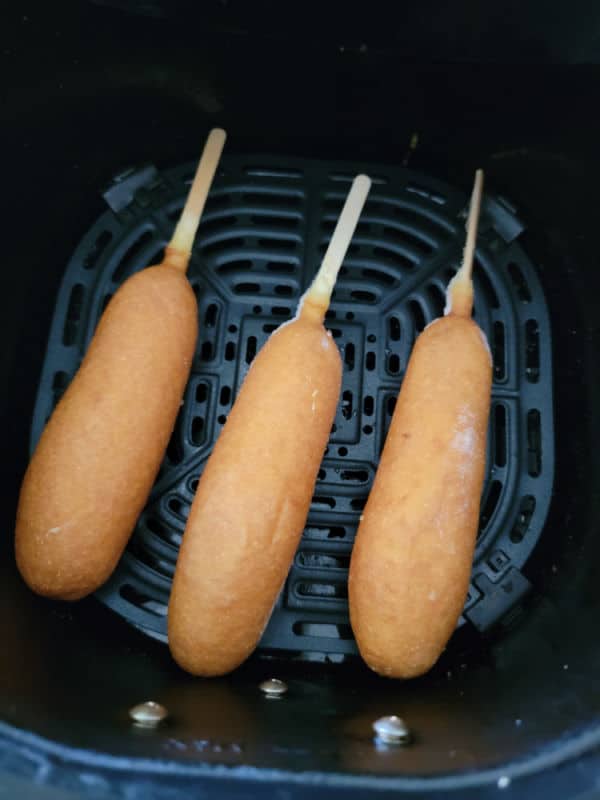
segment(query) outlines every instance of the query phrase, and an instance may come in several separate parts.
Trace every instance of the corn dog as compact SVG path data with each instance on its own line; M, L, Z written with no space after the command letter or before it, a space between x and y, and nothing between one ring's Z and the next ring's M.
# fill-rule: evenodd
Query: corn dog
M197 335L197 303L186 273L196 230L225 140L225 133L215 128L208 137L188 199L162 263L135 274L124 283L107 306L80 367L45 428L23 479L17 513L15 546L18 569L29 586L40 595L76 601L101 586L114 570L149 494L171 434L191 366Z
M335 281L371 184L367 176L356 177L316 278L300 304L296 317L276 330L255 358L201 478L185 530L175 574L168 615L168 638L172 655L181 667L196 675L211 676L228 673L245 660L258 643L286 577L304 527L319 468L335 414L341 383L342 366L339 351L323 324Z
M434 321L418 338L412 352L375 479L354 543L349 576L349 596L351 623L362 657L373 670L385 676L408 678L423 674L436 662L455 628L466 598L478 525L480 500L484 476L487 422L489 414L492 370L491 357L484 334L471 317L473 301L472 268L484 174L478 170L471 205L463 264L448 286L446 315Z

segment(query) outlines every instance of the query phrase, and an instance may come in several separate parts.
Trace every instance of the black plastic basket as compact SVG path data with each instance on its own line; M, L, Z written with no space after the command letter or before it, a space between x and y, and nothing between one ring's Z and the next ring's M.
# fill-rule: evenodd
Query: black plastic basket
M117 570L97 595L102 602L149 635L165 641L167 605L179 544L199 477L251 361L272 331L294 313L295 306L319 265L353 175L360 170L372 175L374 185L339 277L327 321L345 361L342 394L301 544L259 650L285 652L305 659L339 661L357 652L349 624L346 581L352 542L370 488L403 375L416 334L444 310L446 284L461 261L467 194L416 172L365 164L330 164L313 161L250 157L225 157L203 216L188 275L199 299L200 334L189 384L156 485ZM471 585L460 626L466 622L482 632L516 610L530 587L521 571L540 535L549 507L554 470L550 328L543 293L532 264L517 241L523 227L508 201L485 195L475 267L475 317L490 341L495 364L485 489ZM31 442L32 450L48 417L79 364L105 305L125 278L145 266L159 262L185 198L194 164L159 173L150 166L118 176L104 196L110 208L90 229L72 257L59 292L34 415Z

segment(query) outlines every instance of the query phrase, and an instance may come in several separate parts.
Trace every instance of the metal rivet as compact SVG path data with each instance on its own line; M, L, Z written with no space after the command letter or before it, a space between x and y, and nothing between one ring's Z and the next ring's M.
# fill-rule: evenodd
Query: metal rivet
M376 739L385 744L403 744L409 742L411 738L410 731L402 719L397 716L393 715L380 718L373 722L373 729L376 735Z
M262 692L269 697L280 697L288 691L287 685L282 681L276 678L272 678L262 682L259 687Z
M168 715L167 709L160 704L153 701L147 701L134 706L129 711L129 715L135 724L146 727L154 727L161 723Z

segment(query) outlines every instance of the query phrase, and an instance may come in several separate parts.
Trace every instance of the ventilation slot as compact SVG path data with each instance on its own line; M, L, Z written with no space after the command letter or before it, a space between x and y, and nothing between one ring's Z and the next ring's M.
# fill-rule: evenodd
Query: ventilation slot
M109 303L113 296L113 293L107 293L103 298L99 311L98 316L98 321L106 309Z
M526 350L525 356L526 366L526 374L527 380L534 383L538 382L540 374L539 332L537 320L531 319L526 322L525 328Z
M362 511L364 508L368 499L366 495L362 497L359 497L352 499L350 505L353 510Z
M197 447L201 445L204 439L205 422L204 418L199 416L195 416L192 420L190 436L193 445Z
M356 301L369 304L373 304L377 302L377 296L375 293L365 290L351 290L351 298Z
M498 504L500 498L502 487L502 483L497 480L493 480L490 485L484 502L482 506L480 517L480 532L484 531L489 523Z
M350 555L343 554L337 555L316 552L300 551L296 558L296 564L300 567L312 569L331 569L348 570L350 563Z
M275 193L267 190L263 191L256 190L251 192L243 192L241 195L241 200L249 205L271 209L275 205L278 210L285 211L298 210L302 204L302 198L295 194L287 194Z
M394 376L398 375L400 371L400 357L396 354L393 353L389 355L388 360L387 369L388 373Z
M200 404L206 402L208 394L208 388L207 383L201 382L196 385L196 402Z
M178 545L181 539L180 535L173 532L154 517L148 517L145 522L147 529L158 538L169 543Z
M242 237L237 236L237 237L222 235L215 241L206 244L201 241L199 245L204 255L208 257L223 251L243 247L245 243L245 239Z
M276 330L279 326L279 323L268 323L264 324L262 329L264 333L270 334Z
M268 227L272 230L290 230L298 227L300 220L296 217L284 217L266 214L256 214L250 216L251 222L259 226L263 225Z
M389 337L391 341L399 341L401 336L401 326L399 318L395 316L391 316L388 321L389 333Z
M214 354L213 349L213 344L209 341L204 341L201 347L201 360L204 362L210 361L213 357Z
M169 210L166 215L169 220L176 223L181 215L184 203L178 201ZM192 179L193 181L193 176L190 176L189 180L187 179L183 181L187 185L191 185ZM212 200L208 199L204 214L208 208L208 204Z
M167 605L159 602L151 598L147 595L140 591L130 584L124 584L119 589L119 593L122 599L134 606L156 616L166 617L167 613Z
M364 469L345 469L340 472L341 481L359 484L364 484L368 481L369 475L368 471Z
M435 248L431 243L412 231L406 230L400 230L397 228L389 226L383 226L383 232L384 236L394 242L405 243L419 250L424 256L428 256L433 253Z
M406 225L418 230L428 230L435 239L443 241L447 240L451 235L456 233L455 227L445 219L440 219L432 217L431 213L409 206L393 204L391 208L391 213L400 221L402 225ZM384 207L384 212L389 212L389 207Z
M282 296L289 297L294 294L294 287L287 284L279 284L275 286L275 294Z
M205 326L211 328L215 327L217 322L219 309L216 304L210 304L207 308L205 313L204 322Z
M430 301L433 311L434 318L443 316L446 303L446 293L437 285L432 283L426 288L427 296Z
M184 454L183 445L181 441L181 430L183 415L183 406L178 413L173 432L166 451L167 456L172 465L177 465L183 460Z
M276 274L291 274L295 272L297 267L295 263L290 262L278 261L270 261L266 263L266 268L267 270Z
M365 364L367 371L374 371L376 366L376 354L370 350L366 355Z
M218 273L223 276L240 273L245 275L253 268L253 261L246 259L240 260L233 260L225 262L216 267Z
M335 508L336 504L336 500L332 497L326 496L319 496L315 495L312 500L312 504L313 508L318 509L331 509Z
M412 269L415 265L415 261L409 258L405 255L393 249L379 245L373 248L373 254L377 259L381 259L381 261L390 265L399 267L401 270Z
M251 336L247 339L245 355L245 362L250 365L255 356L257 351L257 339L255 336Z
M292 627L293 633L298 636L322 638L332 639L349 640L353 638L351 629L349 624L342 624L307 622L296 621Z
M273 306L272 309L272 314L276 316L283 316L287 317L291 315L291 310L289 307L279 306Z
M198 236L200 240L208 238L235 226L238 220L236 216L231 214L219 216L219 217L212 219L207 218L207 214L205 212L198 228Z
M314 540L325 540L344 539L346 535L346 530L343 526L313 525L305 527L304 538Z
M516 522L510 534L510 538L513 543L517 544L521 542L525 536L529 527L531 519L535 510L536 504L535 498L530 495L522 497Z
M303 582L296 584L295 590L297 595L301 597L308 597L318 599L346 599L348 595L347 585L342 583Z
M260 284L248 282L243 282L235 285L233 288L234 293L241 295L255 294L259 293L261 288Z
M174 496L169 499L167 504L170 511L176 516L184 521L187 519L189 513L190 507L189 505L176 496Z
M67 312L63 333L63 344L66 346L72 346L75 342L81 317L85 290L83 284L76 284L71 290Z
M258 240L259 247L263 248L267 251L272 252L277 252L294 251L296 247L296 240L287 238L267 238L263 237Z
M397 284L397 279L393 276L380 270L377 270L369 268L361 269L362 276L370 282L379 283L387 287L391 287Z
M228 386L222 386L220 393L220 405L226 406L230 403L231 397L231 388Z
M225 360L229 362L233 361L235 358L236 350L236 346L234 342L230 341L226 343L225 352Z
M508 273L517 292L519 299L524 303L530 303L532 298L528 285L518 265L511 261L507 266Z
M418 333L422 332L425 328L426 322L424 311L420 303L416 300L411 300L408 304L409 311L412 318L415 330Z
M347 420L351 419L353 411L353 395L351 391L345 390L342 395L342 413L343 417Z
M353 343L350 342L346 344L344 352L344 359L347 371L353 371L355 366L355 347Z
M528 472L531 477L537 477L541 474L542 464L541 430L540 423L541 422L540 413L537 409L531 409L527 415L527 432L528 454Z
M323 201L322 206L325 211L335 212L336 216L335 219L338 217L343 205L344 200L344 196L327 195Z
M372 416L374 409L374 400L372 396L368 395L364 397L363 406L363 411L366 416Z
M135 536L128 545L128 550L137 559L155 572L169 579L173 578L175 565L145 547L143 542L138 541Z
M205 208L203 213L205 217L215 213L222 212L230 207L232 198L230 194L215 194L211 191L206 203ZM174 221L178 219L181 213L183 206L179 205L167 216ZM190 175L189 183L191 184L194 176Z
M504 467L506 464L507 450L507 415L505 405L499 404L494 407L493 423L494 425L494 458L495 464L499 467Z
M137 269L144 268L148 266L147 260L142 258L142 254L154 236L153 231L147 230L131 245L122 257L112 275L112 281L118 283L127 275Z
M69 374L63 371L59 371L54 374L52 385L53 397L53 405L55 406L61 398L69 383Z
M504 326L502 322L496 321L493 326L493 334L492 345L494 368L494 376L497 382L505 379L506 373L506 365L505 360L506 356L505 349L505 339Z

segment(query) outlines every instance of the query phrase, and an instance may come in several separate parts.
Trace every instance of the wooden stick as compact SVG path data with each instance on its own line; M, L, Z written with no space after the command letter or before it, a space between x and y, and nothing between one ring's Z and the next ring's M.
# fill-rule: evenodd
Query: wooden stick
M483 170L479 169L476 172L469 213L467 224L467 234L466 243L463 256L463 263L461 268L465 280L471 280L478 227L482 196L484 175Z
M368 195L371 185L371 179L365 175L359 175L355 177L318 272L304 299L326 309L328 308L335 283Z
M216 128L209 133L189 194L172 238L168 248L181 252L187 256L186 267L200 220L226 139L226 131Z
M445 314L451 313L461 316L470 316L472 312L474 291L473 293L472 275L479 219L482 199L484 172L479 168L476 172L467 225L467 234L461 267L449 283L447 291L447 304Z

